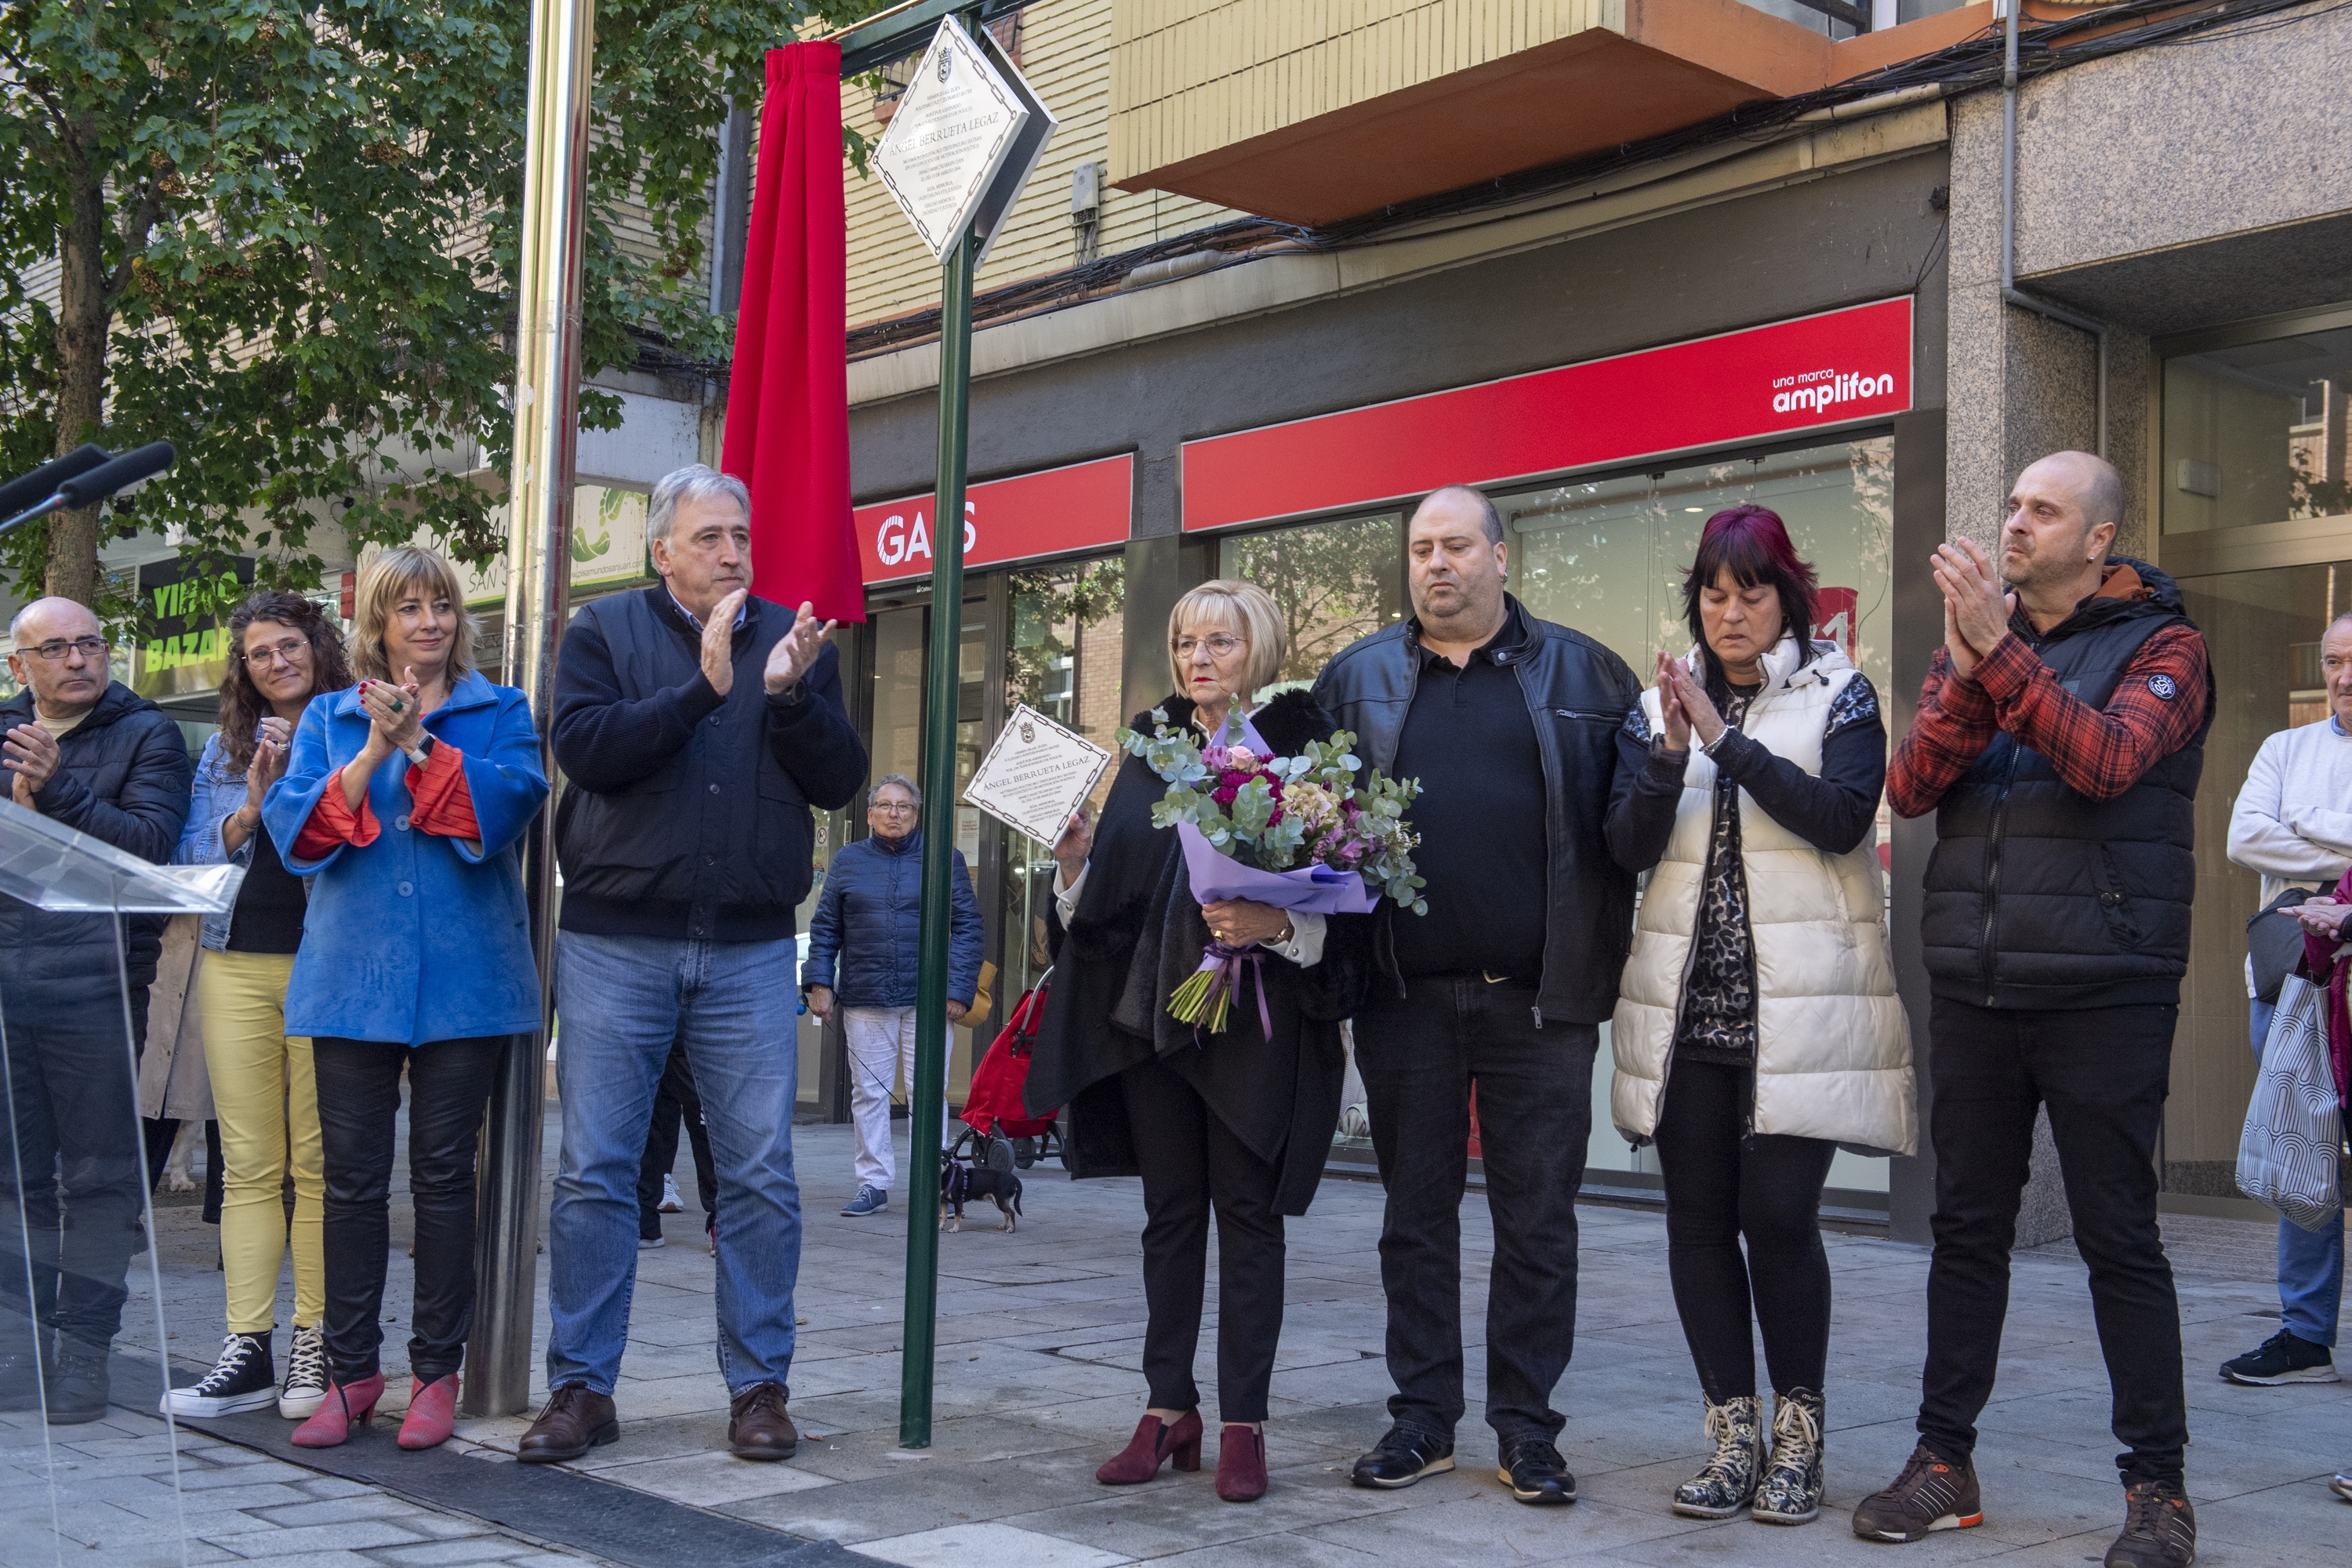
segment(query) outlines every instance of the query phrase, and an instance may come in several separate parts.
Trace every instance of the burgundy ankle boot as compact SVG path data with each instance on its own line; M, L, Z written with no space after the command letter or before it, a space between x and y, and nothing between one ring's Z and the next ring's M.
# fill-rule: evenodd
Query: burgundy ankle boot
M1181 1471L1198 1471L1203 1426L1196 1411L1188 1411L1171 1426L1147 1413L1139 1422L1127 1448L1097 1469L1097 1480L1104 1485L1135 1485L1155 1479L1162 1462L1172 1458L1175 1468Z
M1247 1424L1227 1423L1223 1426L1215 1480L1216 1494L1227 1502L1250 1502L1264 1497L1268 1486L1263 1431Z

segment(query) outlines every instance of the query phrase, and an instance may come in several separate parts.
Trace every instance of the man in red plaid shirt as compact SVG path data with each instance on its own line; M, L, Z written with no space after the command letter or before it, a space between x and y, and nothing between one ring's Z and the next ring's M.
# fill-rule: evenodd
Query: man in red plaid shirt
M2047 1108L2110 1379L2127 1521L2105 1559L2107 1568L2183 1568L2194 1558L2195 1518L2182 1489L2186 1426L2178 1301L2157 1226L2155 1162L2193 899L2193 803L2214 696L2205 646L2171 580L2147 564L2107 555L2122 510L2123 487L2113 467L2088 453L2060 452L2030 466L2016 482L1995 563L1969 540L1940 547L1931 566L1945 598L1945 647L1934 655L1916 718L1888 772L1888 799L1905 817L1936 812L1938 843L1927 874L1921 934L1931 983L1930 1132L1938 1166L1919 1445L1894 1485L1858 1506L1853 1526L1865 1539L1905 1542L1983 1520L1972 1460L1977 1419L1993 1389L2015 1228L2038 1110Z

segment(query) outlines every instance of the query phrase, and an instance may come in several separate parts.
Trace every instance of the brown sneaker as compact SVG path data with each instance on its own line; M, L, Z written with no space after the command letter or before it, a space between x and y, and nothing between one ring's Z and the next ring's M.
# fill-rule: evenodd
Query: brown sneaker
M520 1442L517 1457L520 1463L533 1464L553 1463L580 1458L594 1447L617 1441L618 1427L614 1399L590 1390L584 1383L572 1381L553 1390L546 1406Z
M2126 1486L2127 1518L2124 1531L2104 1556L2105 1568L2187 1568L2195 1562L2197 1531L2193 1508L2178 1485L2169 1482L2138 1481Z
M740 1458L763 1461L781 1460L792 1457L797 1449L798 1433L786 1410L788 1389L781 1384L762 1383L736 1396L731 1402L729 1440L731 1452Z
M1900 1543L1921 1540L1934 1531L1975 1527L1983 1521L1979 1485L1968 1460L1947 1462L1922 1443L1917 1445L1900 1475L1888 1489L1864 1500L1854 1510L1852 1525L1857 1537Z

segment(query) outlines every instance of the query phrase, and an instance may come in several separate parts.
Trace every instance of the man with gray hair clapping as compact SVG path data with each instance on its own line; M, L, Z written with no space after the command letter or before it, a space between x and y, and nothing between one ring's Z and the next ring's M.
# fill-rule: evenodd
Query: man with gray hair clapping
M614 1399L638 1256L636 1181L656 1090L674 1042L681 1044L702 1098L719 1186L716 1296L719 1365L730 1394L730 1448L747 1459L784 1459L798 1444L786 1407L802 1220L790 1143L796 1089L795 910L813 885L813 810L845 806L867 772L866 755L845 711L831 624L753 596L748 492L740 480L695 464L663 478L651 495L647 528L659 585L587 603L568 627L556 682L552 749L569 781L556 820L565 888L555 955L563 1146L551 1207L549 1403L520 1445L523 1462L572 1459L619 1436Z
M890 1116L893 1086L901 1070L910 1091L914 1079L922 874L919 789L905 775L894 773L882 777L868 793L869 837L844 847L833 858L811 923L809 949L800 977L813 1012L824 1019L841 1007L851 1077L852 1116L856 1131L856 1194L842 1213L856 1218L886 1210L894 1172ZM953 893L947 1012L950 1026L966 1016L977 989L984 931L963 855L953 849ZM910 1160L925 1157L921 1139L910 1137Z

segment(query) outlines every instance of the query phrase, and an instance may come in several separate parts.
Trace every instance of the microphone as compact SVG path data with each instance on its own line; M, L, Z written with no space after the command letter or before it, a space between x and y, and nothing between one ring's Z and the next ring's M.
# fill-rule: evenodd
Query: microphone
M114 457L63 480L47 498L0 522L0 534L54 511L87 506L130 485L162 472L176 460L176 449L167 441L157 441Z
M114 455L95 443L83 445L68 454L47 462L27 474L0 486L0 516L8 516L53 494L60 484L101 465Z
M166 469L176 460L176 450L169 441L157 441L126 452L87 472L68 479L58 487L60 510L81 508Z

